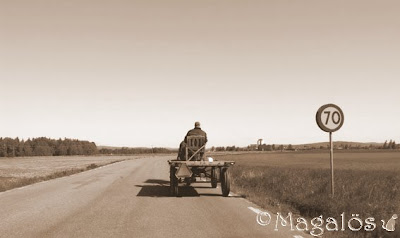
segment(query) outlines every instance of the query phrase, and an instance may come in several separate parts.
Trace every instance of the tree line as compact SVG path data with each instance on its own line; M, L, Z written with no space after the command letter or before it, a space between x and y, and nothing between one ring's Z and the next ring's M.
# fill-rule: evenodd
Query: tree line
M256 151L282 151L287 150L291 151L296 149L290 144L286 146L286 145L265 144L263 144L261 145L253 146L242 147L238 147L234 145L232 146L225 146L227 147L222 146L216 147L212 146L210 149L210 151Z
M171 149L157 147L153 148L129 148L125 147L112 149L105 148L99 149L94 142L84 141L75 139L61 138L57 140L44 137L34 138L25 140L17 138L0 138L0 157L11 157L34 156L57 156L80 155L97 155L95 154L114 155L146 154L155 153L168 153L177 152L177 150L169 150Z
M100 149L99 152L100 154L115 155L120 155L137 154L141 154L160 153L169 153L176 152L176 154L178 150L172 150L165 148L158 147L150 148L133 148L123 147L121 148L117 148L113 149L105 148Z
M386 140L383 145L382 148L383 149L394 149L399 148L399 147L393 139L393 141L391 140L390 139L389 143L386 141L388 140Z
M74 155L92 155L97 153L97 147L94 142L75 140L77 139L59 139L57 140L44 137L40 137L26 140L21 140L18 138L13 139L11 138L0 138L0 157L10 157L33 156L51 156Z
M303 150L301 151L308 150L325 150L330 148L329 142L324 145L318 145L320 146L312 145L290 145L292 144L284 145L267 144L257 145L252 145L245 147L229 146L223 147L225 146L211 147L209 151L221 151L219 152L226 151L286 151ZM368 150L372 150L385 149L389 150L400 149L400 144L396 144L394 140L386 141L382 144L383 143L377 144L371 144L363 143L365 144L358 143L360 144L354 143L334 143L334 149L345 150L361 150L359 149Z

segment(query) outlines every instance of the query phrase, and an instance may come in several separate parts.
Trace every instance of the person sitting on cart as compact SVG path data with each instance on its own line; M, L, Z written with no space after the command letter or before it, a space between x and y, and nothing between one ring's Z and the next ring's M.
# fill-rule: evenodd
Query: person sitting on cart
M186 160L188 158L185 158L185 152L187 140L188 135L189 136L200 135L205 137L205 144L207 141L207 136L206 132L201 129L200 122L195 122L195 126L194 129L189 130L186 135L184 139L185 140L180 143L178 158L178 159L182 160ZM202 157L204 153L203 151L199 153L201 157Z
M186 136L185 137L184 142L187 143L187 137L189 136L200 135L205 137L205 144L207 141L207 136L206 132L205 132L201 129L200 122L195 122L195 125L194 129L189 130Z

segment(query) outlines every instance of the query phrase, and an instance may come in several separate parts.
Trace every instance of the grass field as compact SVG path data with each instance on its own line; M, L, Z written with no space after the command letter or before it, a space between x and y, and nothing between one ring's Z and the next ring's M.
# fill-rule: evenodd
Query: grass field
M366 226L365 221L369 216L375 218L376 228L372 231L359 231L355 232L348 230L340 231L324 231L323 237L400 237L400 221L396 219L398 228L393 232L388 232L382 229L381 219L387 221L394 214L400 215L400 152L391 151L385 152L341 152L334 153L335 181L335 198L330 198L330 168L328 152L313 152L263 153L213 156L218 160L236 160L236 165L231 169L232 187L233 192L243 195L265 209L274 213L279 212L286 214L290 211L300 216L310 219L322 215L324 219L333 216L340 224L342 212L346 214L346 224L353 214L358 214ZM309 231L313 227L309 223Z
M0 158L0 192L14 188L19 187L38 182L55 178L69 175L120 161L135 158L134 156L55 156L53 157L27 157L5 158Z

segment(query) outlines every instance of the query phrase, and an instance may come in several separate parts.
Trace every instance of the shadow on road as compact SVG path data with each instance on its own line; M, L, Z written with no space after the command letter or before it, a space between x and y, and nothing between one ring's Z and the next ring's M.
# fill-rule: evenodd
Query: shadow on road
M169 184L169 181L160 179L149 179L147 180L143 183L147 183L156 184L165 185Z
M168 185L136 185L137 187L141 187L141 189L137 195L137 196L142 197L171 197L170 193L170 189ZM183 197L196 197L200 196L197 192L193 187L179 187L179 195Z
M170 193L169 180L155 179L149 179L144 181L145 185L136 185L136 187L140 187L141 189L137 195L139 197L171 197ZM200 181L195 183L190 186L185 186L183 183L179 188L179 197L192 197L209 196L213 196L220 197L223 195L219 193L198 193L197 188L201 191L205 190L210 191L214 191L215 188L211 188L211 186L204 186L204 184L210 182L204 182ZM231 198L239 198L243 196L228 196ZM218 187L217 189L219 192L220 190Z

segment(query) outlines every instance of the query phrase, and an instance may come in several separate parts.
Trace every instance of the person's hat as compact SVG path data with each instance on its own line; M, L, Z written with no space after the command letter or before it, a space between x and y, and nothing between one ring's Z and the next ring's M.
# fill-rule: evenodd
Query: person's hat
M200 122L195 122L195 128L200 128Z

